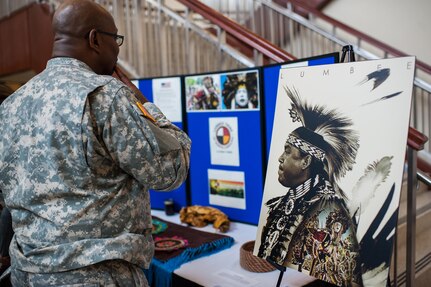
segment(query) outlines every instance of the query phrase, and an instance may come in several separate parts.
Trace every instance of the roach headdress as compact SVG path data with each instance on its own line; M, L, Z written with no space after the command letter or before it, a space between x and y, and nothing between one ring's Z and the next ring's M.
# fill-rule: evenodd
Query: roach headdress
M303 126L294 130L288 137L287 142L318 159L323 163L329 178L333 183L345 175L347 171L351 170L353 166L359 146L359 136L357 132L351 128L353 124L351 119L343 115L334 109L329 109L324 106L312 105L300 98L298 93L293 87L293 91L287 87L283 87L286 93L292 102L289 112L293 122L299 121Z

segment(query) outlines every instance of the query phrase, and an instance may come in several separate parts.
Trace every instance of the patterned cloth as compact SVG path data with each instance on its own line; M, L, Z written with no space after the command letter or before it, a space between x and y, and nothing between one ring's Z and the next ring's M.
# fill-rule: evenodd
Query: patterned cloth
M187 241L187 246L179 249L164 251L156 250L153 260L150 267L146 272L148 280L152 286L171 286L172 282L172 273L184 263L189 262L198 258L211 255L225 249L229 248L233 245L234 241L232 237L217 233L204 232L196 229L166 221L162 221L160 218L153 217L153 219L166 223L169 227L163 232L152 237L180 238Z
M0 134L0 188L5 195L5 201L12 213L15 235L11 245L11 256L14 267L22 271L36 273L59 272L80 268L108 260L123 260L144 268L148 268L154 251L151 229L150 202L148 189L169 190L178 187L186 178L189 166L190 140L186 134L168 121L156 106L145 102L145 107L156 120L155 125L144 117L131 90L121 82L110 76L97 75L84 63L72 58L54 58L49 61L46 69L18 90L0 106Z

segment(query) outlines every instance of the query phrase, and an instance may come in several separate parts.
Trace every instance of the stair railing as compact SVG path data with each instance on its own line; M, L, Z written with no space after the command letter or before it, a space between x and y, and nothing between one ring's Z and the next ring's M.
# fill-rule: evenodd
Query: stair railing
M407 223L406 246L406 287L410 287L414 286L416 261L415 255L416 247L415 241L416 239L416 194L418 177L417 162L417 152L424 149L424 144L428 141L427 137L416 130L410 127L407 148L407 158L408 162L407 179ZM395 275L394 273L395 287L397 284L396 278L397 278L396 268L394 268ZM395 256L398 248L394 248Z
M245 5L243 0L229 1L229 7L250 10L235 13L231 11L228 15L261 37L283 48L297 58L309 57L341 50L343 46L352 45L358 60L376 59L407 55L398 50L372 37L326 15L320 11L299 0L253 0L251 5ZM416 63L413 95L411 125L426 135L431 135L431 83L431 66L417 59ZM219 3L213 5L213 9L220 9L225 12L228 8ZM426 151L431 152L431 143L428 142L424 147ZM286 3L285 7L276 3ZM248 14L248 20L243 19ZM296 13L300 8L301 14Z

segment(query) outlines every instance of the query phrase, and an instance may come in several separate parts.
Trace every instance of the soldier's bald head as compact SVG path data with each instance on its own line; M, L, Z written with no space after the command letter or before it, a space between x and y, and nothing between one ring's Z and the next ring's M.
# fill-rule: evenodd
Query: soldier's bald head
M58 7L53 17L52 27L54 34L53 57L69 57L77 59L85 63L95 72L99 74L111 75L115 67L119 51L119 47L114 36L117 32L117 28L111 14L100 5L90 0L67 0Z
M92 29L106 29L106 27L112 25L114 21L111 15L101 6L93 1L85 0L68 0L59 6L54 15L53 20L53 30L55 35L60 35L72 37L72 36L79 37L83 37Z

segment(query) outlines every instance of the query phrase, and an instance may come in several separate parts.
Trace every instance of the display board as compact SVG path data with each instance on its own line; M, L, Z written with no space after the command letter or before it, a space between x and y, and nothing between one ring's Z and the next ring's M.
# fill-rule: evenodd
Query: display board
M408 130L415 61L414 56L379 60L286 69L280 69L275 117L262 206L256 240L254 254L275 264L293 269L339 286L386 286L397 220Z
M262 158L263 157L261 103L259 69L247 69L243 70L184 76L185 87L187 130L192 142L190 173L190 182L191 204L196 205L213 206L226 213L231 220L257 224L263 189Z
M303 66L311 66L338 63L339 61L339 53L338 52L301 59L286 63L270 65L262 67L263 91L264 107L265 127L264 125L265 134L266 159L269 155L269 149L271 142L272 130L274 117L278 83L278 78L280 69Z
M147 97L147 99L157 105L170 121L181 129L184 129L182 102L182 81L181 77L164 77L160 78L155 78L141 79L134 82L142 93ZM178 188L170 192L150 190L151 207L157 209L164 209L164 202L168 200L172 199L174 203L174 210L179 212L180 208L187 205L186 181Z

